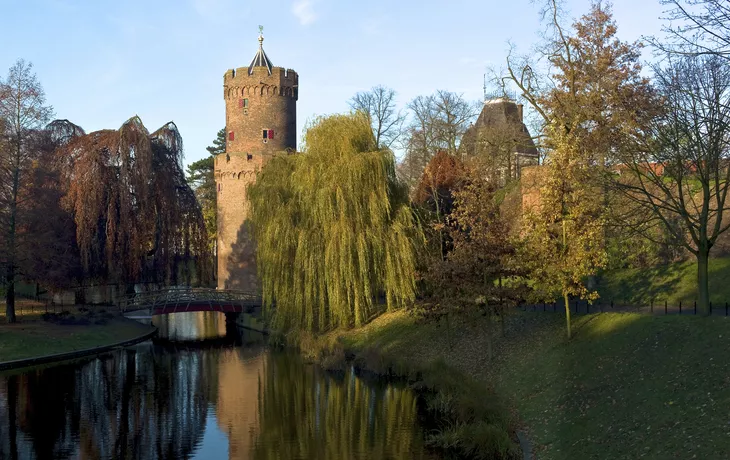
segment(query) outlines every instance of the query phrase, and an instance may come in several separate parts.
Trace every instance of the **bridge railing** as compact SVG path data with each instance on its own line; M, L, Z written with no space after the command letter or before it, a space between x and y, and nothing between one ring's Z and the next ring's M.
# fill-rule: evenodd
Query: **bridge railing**
M207 303L213 310L215 305L219 305L224 303L248 307L261 306L262 300L260 295L251 292L231 290L221 290L206 288L169 288L167 289L135 293L120 298L118 302L119 309L123 313L150 308L162 307L173 304L190 306L195 303Z

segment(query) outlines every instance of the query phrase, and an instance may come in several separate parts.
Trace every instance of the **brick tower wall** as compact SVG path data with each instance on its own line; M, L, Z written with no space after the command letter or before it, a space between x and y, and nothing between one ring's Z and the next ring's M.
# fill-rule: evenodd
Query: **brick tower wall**
M292 70L274 66L270 75L265 67L254 67L252 75L249 75L247 67L226 71L224 78L224 96L226 103L227 153L274 153L296 148L296 101L298 97L298 75ZM263 130L273 130L274 138L264 143Z
M260 288L256 277L255 249L246 220L249 213L249 204L246 194L246 187L255 181L257 174L271 158L284 152L293 152L296 148L296 103L298 96L298 75L292 70L273 66L271 76L265 67L254 67L252 75L248 74L248 67L227 70L224 76L224 96L226 103L226 153L215 157L215 177L217 189L217 266L218 288L256 291ZM268 132L265 140L263 134L264 130ZM273 138L269 137L273 130Z

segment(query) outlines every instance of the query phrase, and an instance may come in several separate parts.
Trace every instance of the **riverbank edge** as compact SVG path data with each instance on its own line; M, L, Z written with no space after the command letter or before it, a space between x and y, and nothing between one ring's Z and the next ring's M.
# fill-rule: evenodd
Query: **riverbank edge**
M44 364L60 362L102 354L114 349L130 346L142 342L151 338L158 333L158 329L153 325L151 330L134 338L114 343L86 349L34 357L8 361L0 362L0 371L4 371Z
M377 344L355 345L351 338L365 327L340 330L317 336L306 334L293 334L286 336L273 332L274 341L284 346L297 350L306 361L317 365L329 372L343 372L349 364L357 370L388 380L405 380L414 391L424 398L429 409L444 419L451 429L434 433L429 440L433 447L447 452L460 454L467 458L498 458L532 460L532 449L525 432L519 429L517 420L501 397L470 376L437 358L423 366L406 359L398 359L398 350L386 351Z

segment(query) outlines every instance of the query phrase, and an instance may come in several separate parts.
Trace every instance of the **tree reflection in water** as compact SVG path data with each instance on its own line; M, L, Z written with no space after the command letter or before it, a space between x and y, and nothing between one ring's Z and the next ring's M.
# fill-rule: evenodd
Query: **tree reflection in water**
M411 459L426 458L422 445L422 430L417 426L416 402L412 392L397 387L365 382L351 373L337 379L313 366L306 365L295 355L269 352L247 338L236 337L237 346L220 340L199 344L147 343L86 361L10 373L0 374L0 460L44 459L155 459L218 458L221 445L202 436L206 430L220 434L216 439L228 438L228 459L342 459L369 458ZM192 317L202 337L210 337L223 330L221 319L201 321L199 315ZM191 329L176 319L168 322L187 337Z
M0 459L31 458L43 459L74 458L103 459L114 458L175 459L188 458L205 429L208 402L215 397L215 381L202 371L218 355L200 350L171 353L157 353L149 346L117 352L103 359L94 359L82 365L63 365L0 378Z
M265 375L258 396L260 427L252 457L236 457L262 459L418 459L433 458L424 452L422 431L417 424L416 398L410 390L390 385L367 383L350 371L338 379L287 354L269 354L266 364Z

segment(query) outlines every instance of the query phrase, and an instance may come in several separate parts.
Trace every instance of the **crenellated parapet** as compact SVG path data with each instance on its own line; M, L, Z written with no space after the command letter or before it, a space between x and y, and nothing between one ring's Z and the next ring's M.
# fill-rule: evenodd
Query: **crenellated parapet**
M266 67L253 67L250 72L248 67L241 67L236 69L229 69L224 75L224 97L226 100L235 99L240 97L267 96L281 96L294 98L294 100L298 100L298 74L293 70L280 67L273 67L270 75Z

